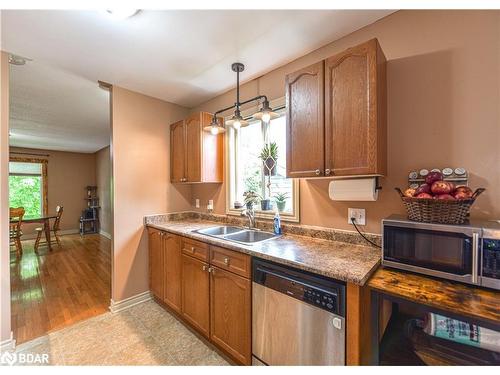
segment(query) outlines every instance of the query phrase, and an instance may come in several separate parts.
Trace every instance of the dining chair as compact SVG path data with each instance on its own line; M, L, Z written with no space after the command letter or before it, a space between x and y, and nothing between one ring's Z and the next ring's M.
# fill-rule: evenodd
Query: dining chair
M15 245L16 249L17 256L22 256L23 251L22 246L21 240L22 232L21 228L22 224L22 220L26 210L22 207L17 208L10 208L10 212L9 217L10 221L9 228L9 241L10 239L9 245Z
M60 223L63 212L63 206L58 206L57 205L56 210L57 215L55 219L52 228L49 230L54 233L55 240L60 247L61 245L59 235L58 233L60 229ZM35 228L35 230L37 232L37 236L34 247L36 253L38 250L38 248L40 244L45 242L41 242L41 238L42 236L45 232L45 227L39 227ZM51 242L53 242L52 239Z

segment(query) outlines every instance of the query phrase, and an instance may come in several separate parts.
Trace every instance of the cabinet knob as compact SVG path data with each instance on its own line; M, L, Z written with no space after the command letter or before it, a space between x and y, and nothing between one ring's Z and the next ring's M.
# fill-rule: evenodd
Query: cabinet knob
M325 175L330 175L331 171L330 169L325 169Z
M193 252L194 254L195 248L193 247L191 247L191 252Z
M204 272L205 271L207 270L207 266L205 265L204 264L202 268Z
M316 175L320 175L321 171L320 169L316 169L315 172Z
M230 259L226 257L224 259L224 263L227 265L229 265Z

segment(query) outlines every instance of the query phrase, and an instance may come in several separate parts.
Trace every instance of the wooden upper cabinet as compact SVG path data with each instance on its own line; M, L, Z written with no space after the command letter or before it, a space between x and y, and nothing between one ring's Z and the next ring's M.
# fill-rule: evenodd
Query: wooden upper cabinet
M164 296L164 267L163 244L163 232L150 228L148 231L149 259L149 283L150 291L159 299L163 300Z
M386 123L386 60L377 40L374 39L286 76L287 134L287 177L298 177L372 175L386 175L386 140L387 136Z
M180 122L175 123L171 125L171 182L178 183L221 183L223 179L224 134L213 135L209 132L205 132L203 128L211 123L212 114L204 112L200 112L192 115ZM182 130L178 129L182 126Z
M325 169L330 170L331 175L338 176L380 174L386 174L386 60L375 38L365 43L349 49L327 59L325 63Z
M163 299L166 304L174 310L180 313L181 311L181 271L182 267L181 254L181 237L170 233L163 233L163 249L164 253L163 257L164 267L164 297Z
M171 182L176 183L183 182L185 177L185 173L186 169L185 164L186 157L185 132L185 126L183 120L170 125L170 142L171 178Z
M251 281L248 279L216 267L212 267L210 285L210 314L211 320L210 337L212 341L223 349L241 364L247 365L251 365Z
M315 64L286 76L286 104L287 110L286 114L287 168L287 178L316 176L322 174L324 170L324 61Z

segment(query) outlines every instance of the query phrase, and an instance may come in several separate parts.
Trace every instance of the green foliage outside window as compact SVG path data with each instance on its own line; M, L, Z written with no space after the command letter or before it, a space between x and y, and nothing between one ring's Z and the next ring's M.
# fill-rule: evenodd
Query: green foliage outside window
M25 217L34 217L41 216L42 212L41 199L42 201L42 191L41 176L27 176L9 175L9 203L10 207L24 207L25 211Z

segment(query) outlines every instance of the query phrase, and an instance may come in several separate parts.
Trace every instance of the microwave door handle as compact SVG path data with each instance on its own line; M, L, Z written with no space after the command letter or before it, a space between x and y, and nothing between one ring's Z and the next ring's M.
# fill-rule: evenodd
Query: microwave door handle
M479 249L479 234L477 233L473 233L473 237L472 239L473 243L472 252L472 283L477 284L478 284L478 271Z

